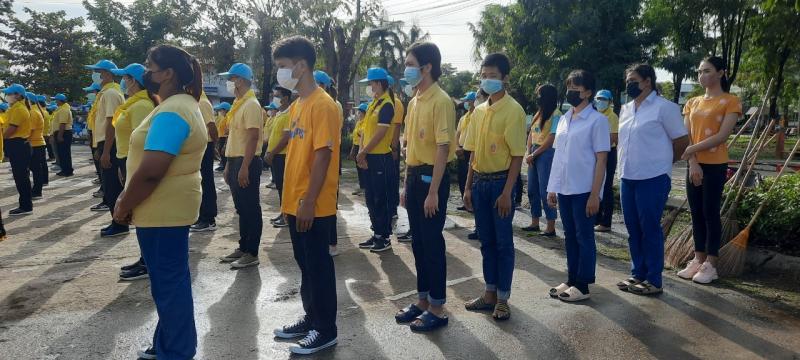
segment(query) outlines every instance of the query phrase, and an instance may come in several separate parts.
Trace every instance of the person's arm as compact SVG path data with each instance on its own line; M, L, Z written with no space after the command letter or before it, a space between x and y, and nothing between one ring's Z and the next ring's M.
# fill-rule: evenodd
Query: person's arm
M673 151L673 164L681 160L681 155L684 154L691 142L688 135L686 135L675 139L672 141ZM691 157L694 158L694 156Z
M4 140L5 139L9 139L16 131L18 126L17 125L9 124L3 135Z
M145 151L139 168L132 174L129 182L125 188L116 204L114 212L114 220L122 224L130 224L132 211L152 194L165 175L175 156L166 152L156 151Z
M290 139L290 131L288 130L282 130L282 135L278 143L273 149L271 153L275 154L279 154L281 152L288 146L288 143Z
M608 152L598 152L594 155L596 156L596 161L593 178L592 187L586 209L586 213L587 217L595 216L598 213L600 204L600 196L606 173L606 168Z
M238 174L238 180L240 187L245 188L249 185L249 166L255 156L255 153L257 149L257 144L259 136L260 128L248 128L246 131L246 135L245 152L243 158L241 167Z
M218 143L219 139L219 136L216 124L212 122L206 124L208 134L214 144Z
M107 169L111 167L111 160L110 155L111 149L114 143L115 135L115 129L112 123L112 118L107 116L106 120L105 137L104 145L100 159L101 167Z
M521 170L522 156L513 156L511 159L511 163L508 172L508 176L502 192L496 201L495 206L498 210L498 215L502 218L507 217L510 213L513 206L512 197L512 192L516 184L516 182Z
M304 197L301 202L297 212L297 232L305 232L313 226L314 215L314 211L317 199L325 182L328 168L332 157L332 150L329 148L319 148L314 153L314 158L311 169L308 189Z
M449 155L450 144L439 144L437 148L431 184L430 183L429 192L424 202L424 211L426 217L431 218L440 210L438 207L438 190L443 178L444 173L447 165L447 159Z
M63 135L66 130L66 124L60 122L59 127L57 134L57 141L59 142L63 142Z
M463 200L465 208L471 211L474 211L471 200L472 196L471 190L473 179L473 173L472 164L474 160L475 153L472 152L468 161L468 170L464 190Z

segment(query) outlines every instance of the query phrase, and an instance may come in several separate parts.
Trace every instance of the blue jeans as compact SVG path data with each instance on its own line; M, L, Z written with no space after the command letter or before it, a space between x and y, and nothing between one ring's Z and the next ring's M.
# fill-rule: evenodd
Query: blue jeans
M394 162L390 153L386 154L366 154L366 160L368 164L366 183L367 185L365 193L366 203L373 231L377 235L387 238L391 235L391 221L392 215L390 209L391 196L389 195L390 187L390 178L394 172L391 168Z
M642 281L647 280L652 286L662 287L662 275L664 260L664 236L661 224L661 217L665 207L671 187L671 181L668 175L664 174L654 178L643 180L635 180L621 179L621 195L623 215L629 236L629 245L632 266L631 273L634 278Z
M533 164L528 167L528 195L531 206L531 216L539 219L542 215L542 209L544 209L545 216L547 220L554 220L558 217L556 208L550 207L547 201L547 190L555 149L551 148L541 153L535 160ZM531 152L539 146L535 145L531 148Z
M472 186L472 203L474 210L477 231L481 242L482 263L484 277L486 285L486 291L495 292L500 300L508 300L510 296L511 286L515 261L515 252L513 238L512 222L514 214L513 199L515 194L512 194L512 207L509 215L503 218L499 216L495 203L504 190L507 178L486 180L474 179Z
M595 282L596 252L595 236L593 228L595 216L586 217L586 207L590 193L573 195L558 195L559 208L565 235L565 244L567 257L568 283L573 286L591 284Z
M159 359L175 360L183 360L192 358L196 354L197 338L194 318L192 294L188 255L189 225L178 227L152 227L148 228L138 227L136 233L140 248L148 269L152 295L159 319L154 333L153 346Z

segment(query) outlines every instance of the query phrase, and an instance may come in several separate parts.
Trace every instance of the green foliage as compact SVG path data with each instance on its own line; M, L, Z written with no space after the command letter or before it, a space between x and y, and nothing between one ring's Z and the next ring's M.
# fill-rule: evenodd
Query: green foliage
M751 236L751 242L755 245L776 248L784 253L793 254L800 254L800 173L786 174L781 178L773 191L768 193L769 188L774 182L774 178L768 178L756 188L746 193L737 211L737 216L742 226L751 219L756 210L762 202L766 201L767 205L752 229Z
M187 38L196 44L192 49L194 54L205 63L211 64L213 71L219 72L227 71L230 65L242 59L241 51L245 45L244 40L247 34L248 24L242 14L246 13L245 5L237 1L215 0L197 2L199 17L198 21L187 34Z
M453 97L460 98L469 91L475 91L477 88L476 78L474 73L467 71L458 72L450 71L448 72L443 72L443 75L440 79L439 83L443 90ZM446 66L450 64L442 64Z

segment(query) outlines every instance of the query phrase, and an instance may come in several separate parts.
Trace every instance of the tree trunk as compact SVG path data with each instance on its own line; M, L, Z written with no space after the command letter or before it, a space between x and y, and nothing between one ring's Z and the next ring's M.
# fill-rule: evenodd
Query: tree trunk
M274 39L269 18L268 20L264 14L263 17L259 22L259 26L261 31L260 35L263 61L263 79L261 89L261 105L269 104L271 101L273 82L273 70L272 47Z
M784 72L785 66L788 60L791 53L791 50L788 44L784 44L780 49L779 54L779 61L778 72L776 76L776 85L770 98L770 103L769 114L771 119L777 119L779 118L777 101L780 95L784 80Z
M682 81L684 78L684 74L674 73L673 76L673 102L677 104L679 104L682 85Z

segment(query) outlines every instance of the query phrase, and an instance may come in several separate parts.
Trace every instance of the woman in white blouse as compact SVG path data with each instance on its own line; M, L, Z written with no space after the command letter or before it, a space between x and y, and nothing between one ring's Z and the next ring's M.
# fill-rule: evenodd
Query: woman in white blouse
M582 301L589 298L589 285L595 282L596 252L594 229L595 217L599 210L606 167L607 155L610 150L609 124L607 118L598 112L590 105L596 89L594 75L584 70L575 70L570 73L565 82L567 86L566 101L573 107L559 120L554 145L555 153L548 185L548 201L552 207L559 206L565 237L568 277L567 282L550 289L549 295L568 302Z

